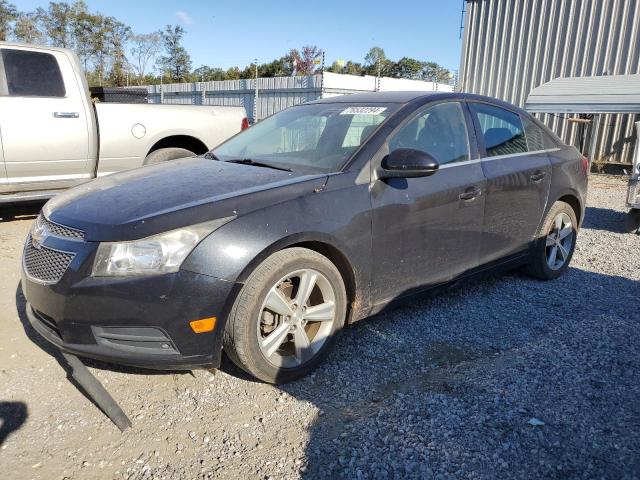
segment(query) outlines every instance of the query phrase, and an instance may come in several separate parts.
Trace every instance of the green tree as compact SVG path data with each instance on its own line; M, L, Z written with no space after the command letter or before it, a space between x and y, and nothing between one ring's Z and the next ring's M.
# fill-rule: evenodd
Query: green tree
M18 12L15 5L9 3L5 0L0 0L0 41L4 41L8 38L11 28L11 24L16 20L18 16Z
M239 68L237 67L232 67L227 70L225 76L227 81L228 80L235 80L240 79L241 72Z
M343 69L343 73L353 75L357 75L361 76L365 75L365 69L361 63L351 61L347 61Z
M82 8L77 4L85 2L78 2L73 5L63 2L50 2L46 10L41 7L36 10L36 14L41 20L50 43L54 46L65 48L71 48L75 47L75 23L77 19L77 10Z
M214 68L207 66L203 65L193 71L191 75L192 81L202 81L206 82L209 81L224 80L226 79L226 75L224 70L220 68Z
M46 39L44 32L41 31L38 24L38 18L35 12L28 13L20 12L15 22L13 35L15 39L21 42L33 44L44 44Z
M189 55L181 44L184 33L185 33L182 27L178 25L173 26L167 25L165 29L161 34L163 44L166 55L160 57L159 64L164 71L168 72L172 81L180 82L185 80L189 73L191 68L191 60Z
M403 57L397 62L393 64L390 70L391 75L398 78L417 79L422 78L421 74L425 66L425 62L420 61L409 57Z
M379 47L372 47L365 57L365 61L364 65L366 74L374 75L388 76L391 72L393 64L390 60L388 60L383 49Z
M435 81L439 83L443 83L448 84L451 80L453 76L451 72L447 69L441 66L435 62L425 62L425 64L422 73L422 79L429 81Z
M294 66L294 59L288 55L277 59L276 59L268 63L265 63L258 66L258 73L259 77L269 77L290 76L293 74Z

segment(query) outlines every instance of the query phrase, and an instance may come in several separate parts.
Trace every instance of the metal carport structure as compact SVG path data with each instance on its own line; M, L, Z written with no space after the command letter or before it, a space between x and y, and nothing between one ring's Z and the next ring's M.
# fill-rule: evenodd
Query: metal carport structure
M530 112L546 113L591 114L595 116L594 121L581 120L595 126L595 131L588 131L589 140L588 157L592 160L599 126L598 115L611 113L640 114L640 74L621 75L557 78L532 90L525 103L525 109ZM633 158L627 203L632 209L640 209L640 122L636 122L636 143Z

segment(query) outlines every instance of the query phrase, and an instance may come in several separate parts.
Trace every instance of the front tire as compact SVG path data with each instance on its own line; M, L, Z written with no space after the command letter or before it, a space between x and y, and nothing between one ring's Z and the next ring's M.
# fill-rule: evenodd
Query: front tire
M573 208L565 202L557 201L548 212L543 221L533 245L530 263L526 266L525 271L533 277L543 280L552 280L562 275L568 267L574 252L577 236L577 219Z
M271 383L284 383L304 376L318 366L328 353L345 321L347 301L344 283L339 272L333 263L322 255L309 249L294 247L274 253L259 265L249 277L234 303L225 328L224 351L231 360L242 369L261 380Z
M166 162L172 160L183 158L191 157L195 155L195 153L189 150L182 148L173 147L171 148L161 148L150 153L145 159L143 164L148 165Z

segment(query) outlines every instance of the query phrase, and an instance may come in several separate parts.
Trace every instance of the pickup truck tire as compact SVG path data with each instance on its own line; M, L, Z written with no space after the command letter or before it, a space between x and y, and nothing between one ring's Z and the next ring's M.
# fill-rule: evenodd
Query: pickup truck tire
M195 153L189 150L182 148L161 148L150 153L145 159L143 164L146 165L155 164L182 158L191 157L195 155Z

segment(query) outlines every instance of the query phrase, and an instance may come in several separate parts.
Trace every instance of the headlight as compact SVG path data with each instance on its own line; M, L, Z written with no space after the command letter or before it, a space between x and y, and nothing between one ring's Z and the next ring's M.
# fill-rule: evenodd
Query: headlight
M221 219L174 230L138 240L133 241L112 243L108 242L101 243L98 248L92 271L92 276L120 276L147 275L169 273L178 271L183 261L200 241L210 233L230 221L234 217L228 217Z

